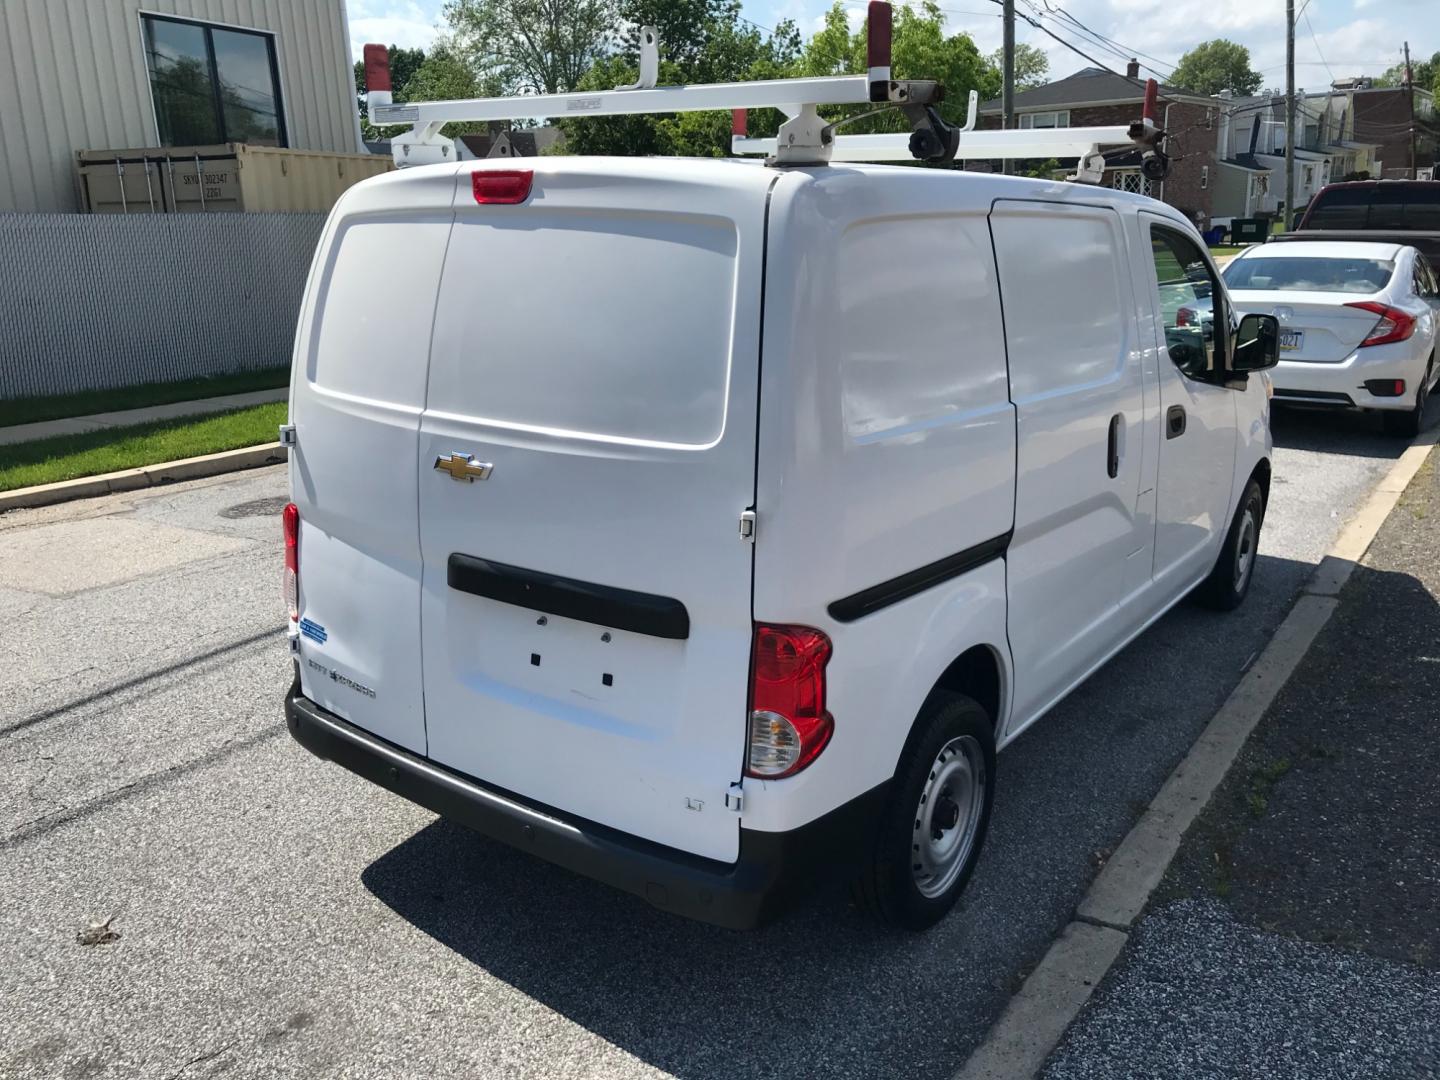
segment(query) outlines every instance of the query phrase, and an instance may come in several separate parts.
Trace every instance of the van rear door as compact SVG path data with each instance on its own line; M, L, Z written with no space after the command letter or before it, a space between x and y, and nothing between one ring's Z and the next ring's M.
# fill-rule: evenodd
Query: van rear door
M298 436L290 458L291 495L300 512L300 674L303 693L322 707L401 747L424 753L425 739L420 662L420 555L417 522L416 457L420 415L424 402L429 322L451 228L454 170L392 175L352 188L336 207L317 251L299 318L289 411Z
M741 164L576 160L536 164L532 191L521 205L476 205L469 170L457 175L455 216L436 307L426 406L420 422L419 494L426 719L430 759L537 803L704 857L732 861L738 856L738 815L726 809L726 789L742 775L751 633L752 548L739 536L738 517L753 502L760 290L767 173Z

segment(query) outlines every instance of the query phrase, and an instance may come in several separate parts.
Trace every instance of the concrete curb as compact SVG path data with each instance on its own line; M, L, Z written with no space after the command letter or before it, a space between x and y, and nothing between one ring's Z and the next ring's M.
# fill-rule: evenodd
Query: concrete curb
M181 480L193 479L286 462L288 451L279 442L256 446L51 484L41 485L0 493L0 513L17 509L39 507L72 500L140 489Z
M1096 877L1077 907L1076 919L1065 927L982 1043L960 1069L953 1080L1019 1080L1035 1076L1122 950L1131 929L1170 865L1182 839L1229 770L1252 731L1299 664L1339 604L1338 595L1440 436L1440 429L1422 434L1406 449L1341 532L1327 556L1317 566L1275 634Z

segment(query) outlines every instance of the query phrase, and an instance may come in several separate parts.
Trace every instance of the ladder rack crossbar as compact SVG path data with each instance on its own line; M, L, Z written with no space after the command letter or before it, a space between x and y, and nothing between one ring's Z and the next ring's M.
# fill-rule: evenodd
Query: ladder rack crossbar
M439 124L466 121L533 120L561 117L623 115L774 107L792 116L805 106L860 104L870 103L870 80L862 75L715 84L686 85L633 89L379 105L371 109L371 122L377 125L402 124Z
M1083 158L1102 146L1133 146L1127 127L1104 127L1025 130L970 130L959 133L957 159L1005 159ZM830 160L856 162L914 161L909 133L851 134L836 135ZM735 136L732 140L732 152L739 154L774 154L776 139Z

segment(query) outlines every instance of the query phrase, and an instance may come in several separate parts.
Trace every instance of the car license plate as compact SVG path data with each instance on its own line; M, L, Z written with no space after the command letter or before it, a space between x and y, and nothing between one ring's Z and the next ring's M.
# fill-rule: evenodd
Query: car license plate
M1297 350L1302 347L1303 339L1303 331L1293 330L1281 330L1280 335L1279 347L1283 350Z

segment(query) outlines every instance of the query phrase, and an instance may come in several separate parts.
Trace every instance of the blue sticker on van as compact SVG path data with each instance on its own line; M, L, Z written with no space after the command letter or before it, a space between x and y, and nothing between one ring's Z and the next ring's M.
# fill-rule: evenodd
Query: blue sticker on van
M301 633L305 636L320 644L324 644L328 638L328 634L325 628L321 625L308 618L301 620L299 625Z

